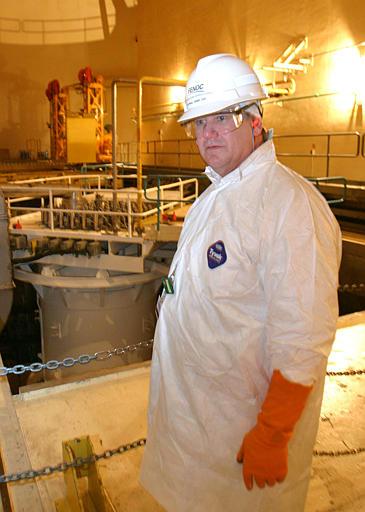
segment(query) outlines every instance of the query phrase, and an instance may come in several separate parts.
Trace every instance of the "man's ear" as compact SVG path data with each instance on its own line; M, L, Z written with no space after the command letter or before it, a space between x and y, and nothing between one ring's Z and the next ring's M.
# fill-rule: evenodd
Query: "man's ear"
M260 136L262 133L263 128L262 121L261 117L253 117L252 121L252 125L253 131L255 137Z

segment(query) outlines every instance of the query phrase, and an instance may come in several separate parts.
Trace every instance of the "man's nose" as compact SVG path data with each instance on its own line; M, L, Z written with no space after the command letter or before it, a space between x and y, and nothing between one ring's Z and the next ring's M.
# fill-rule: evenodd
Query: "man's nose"
M207 121L203 129L203 137L207 139L214 137L216 137L219 135L215 125L211 120L207 120Z

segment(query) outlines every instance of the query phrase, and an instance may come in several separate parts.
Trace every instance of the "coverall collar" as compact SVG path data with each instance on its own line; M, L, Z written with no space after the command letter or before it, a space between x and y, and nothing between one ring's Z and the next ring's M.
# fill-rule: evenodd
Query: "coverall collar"
M211 167L207 166L204 172L213 184L219 186L229 183L235 183L241 181L244 175L251 173L255 168L258 165L268 159L275 159L275 150L272 138L272 132L269 130L267 140L254 151L234 170L222 177Z

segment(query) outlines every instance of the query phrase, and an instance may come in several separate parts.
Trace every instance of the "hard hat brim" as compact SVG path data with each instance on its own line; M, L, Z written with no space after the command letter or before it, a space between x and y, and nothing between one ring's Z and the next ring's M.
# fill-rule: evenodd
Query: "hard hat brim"
M198 118L216 113L229 108L232 108L238 105L243 106L258 102L262 99L268 98L264 94L261 98L255 98L251 100L232 103L232 100L228 101L223 101L211 103L192 108L184 113L178 120L178 123L183 124Z

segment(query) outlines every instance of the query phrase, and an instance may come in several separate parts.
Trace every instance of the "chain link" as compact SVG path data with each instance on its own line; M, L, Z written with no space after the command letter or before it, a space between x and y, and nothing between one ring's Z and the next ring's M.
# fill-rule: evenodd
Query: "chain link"
M100 454L93 454L87 457L79 457L70 462L63 462L53 466L46 466L37 470L32 469L17 473L0 475L0 484L3 483L16 482L16 481L32 479L42 476L47 476L57 472L63 472L72 467L77 468L81 466L89 465L101 459L108 459L114 455L121 454L139 447L145 446L147 441L144 437L131 443L125 444L113 449L106 450Z
M16 365L13 367L0 367L0 377L5 376L12 373L18 375L23 374L26 372L31 372L36 373L44 369L49 370L55 370L61 367L68 368L78 364L84 365L89 363L92 361L103 361L115 356L123 356L129 352L133 352L140 349L152 347L154 340L150 339L148 340L142 341L132 345L128 345L107 350L100 351L93 354L83 354L76 358L71 357L67 357L61 361L53 360L48 361L45 363L36 362L29 365Z
M341 285L338 287L338 291L343 292L351 292L360 290L361 291L365 291L365 283L354 283L352 284L347 284Z
M353 455L365 452L365 448L358 448L354 449L340 450L332 451L314 450L313 453L314 456L323 456L336 457L340 456Z
M61 361L53 360L48 361L45 363L36 362L29 365L16 365L13 367L0 367L0 376L5 376L12 373L18 375L27 372L37 373L44 369L51 370L55 370L61 367L68 368L78 364L87 364L93 361L103 361L109 359L114 356L122 356L129 352L133 352L139 349L148 348L153 345L154 339L139 342L136 344L117 347L107 350L103 350L90 355L88 354L83 354L76 358L71 357L67 357ZM352 376L365 374L365 369L359 370L333 371L326 371L326 376Z
M108 449L100 454L93 454L87 457L78 457L70 462L62 462L53 466L46 466L37 470L32 469L17 473L0 475L0 483L6 483L32 479L43 476L48 476L57 472L64 472L71 467L76 468L94 463L102 459L108 459L116 455L121 454L134 449L145 446L147 441L146 438L142 438L130 443L119 446L113 449ZM365 452L365 448L355 448L357 449L338 450L334 451L314 450L313 453L314 456L325 456L334 457L359 454Z
M11 373L18 375L28 371L35 373L44 369L51 370L55 370L61 367L67 368L79 364L87 364L93 361L103 361L109 359L114 356L121 356L139 349L148 348L153 345L154 339L139 342L139 343L97 352L91 355L83 354L77 358L67 357L61 361L51 360L45 363L36 362L29 365L16 365L10 368L4 367L0 367L0 376L5 376ZM47 466L38 470L30 470L19 473L4 475L0 475L0 483L6 483L35 478L39 476L46 476L58 472L63 472L71 467L75 468L93 463L101 459L106 459L146 444L146 439L140 439L129 444L105 451L101 454L94 454L88 457L82 458L77 458L73 461L68 463L64 462L53 466ZM353 449L332 451L316 450L312 451L314 456L324 456L335 457L349 455L353 455L365 452L365 448L357 448ZM346 371L327 371L326 376L352 376L365 374L365 370L350 370ZM350 291L358 288L365 289L365 284L360 284L344 285L338 288L341 291Z
M348 370L344 371L327 371L326 374L328 376L350 376L361 375L365 374L365 370Z

